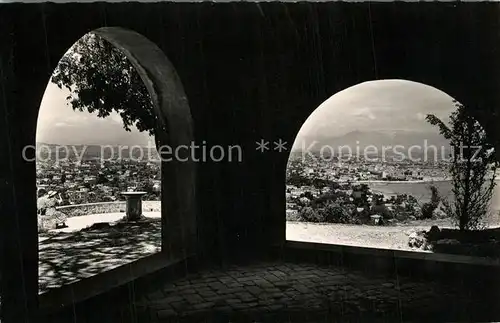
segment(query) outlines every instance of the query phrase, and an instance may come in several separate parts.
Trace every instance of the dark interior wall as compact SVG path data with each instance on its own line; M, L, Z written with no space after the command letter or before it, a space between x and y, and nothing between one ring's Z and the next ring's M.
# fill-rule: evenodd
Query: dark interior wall
M255 151L255 142L263 138L272 141L282 138L290 147L303 122L320 103L338 91L367 80L398 78L422 82L445 91L476 111L494 138L499 138L496 127L499 98L497 86L500 72L497 53L500 42L498 4L404 3L260 3L200 3L116 4L97 3L93 4L18 4L0 5L0 49L1 55L0 128L3 136L1 141L0 178L4 190L1 213L4 241L9 247L3 250L21 266L21 250L25 250L23 267L33 269L38 257L30 246L36 243L35 202L35 168L33 163L24 162L21 156L22 146L34 144L39 105L51 73L66 50L85 33L103 26L119 26L137 31L159 45L174 65L183 83L192 111L196 141L206 141L208 146L239 144L243 150L243 162L200 163L198 169L198 226L204 247L221 255L246 247L283 243L285 236L285 206L284 177L288 153L271 151L262 154ZM26 278L26 288L35 288L34 278ZM17 284L15 273L11 284Z

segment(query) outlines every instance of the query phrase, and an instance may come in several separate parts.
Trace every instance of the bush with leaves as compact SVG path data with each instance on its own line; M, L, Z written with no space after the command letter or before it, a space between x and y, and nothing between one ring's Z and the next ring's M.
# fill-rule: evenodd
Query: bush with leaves
M369 186L365 184L360 184L362 185L355 185L352 187L353 193L352 195L354 203L357 207L364 207L368 205L369 205L368 198L370 194L370 190ZM358 192L359 194L357 195L356 196L354 192Z
M303 221L303 220L300 215L299 212L287 212L286 215L286 221L295 221L293 222Z
M320 215L324 222L333 223L344 223L346 224L355 222L355 218L352 213L352 208L351 211L347 205L343 205L337 202L333 201L328 201L322 208L318 209Z
M428 187L431 192L431 200L428 202L423 204L422 206L421 215L420 219L432 219L441 201L441 198L438 190L436 186L432 185Z
M456 221L460 231L479 229L484 227L483 219L489 214L489 207L495 185L495 175L498 164L495 156L493 147L483 127L466 109L462 104L454 101L457 109L450 115L451 125L449 126L434 115L427 115L426 119L429 123L438 127L441 133L450 143L453 152L449 169L452 179L454 197L452 203L443 200L445 212Z
M389 219L393 218L393 214L388 208L385 204L384 199L384 195L382 194L373 194L372 197L372 204L370 210L372 214L376 214L381 216L385 219Z
M306 207L302 207L298 212L298 215L301 220L309 222L323 222L318 213L317 210L309 206L304 206Z
M341 223L350 224L361 223L362 221L357 219L357 215L355 211L355 206L352 204L343 204L336 201L329 200L324 203L325 204L313 206L308 206L304 207L299 210L298 215L301 220L309 222L324 223Z
M345 193L341 192L333 192L335 193L330 193L322 194L312 201L312 206L315 207L322 207L328 203L329 202L334 202L339 201L343 202L348 200L348 196Z
M408 220L412 218L420 218L420 211L417 200L414 196L406 194L399 194L396 196L392 196L388 202L392 203L394 208L393 217L399 221L404 221Z

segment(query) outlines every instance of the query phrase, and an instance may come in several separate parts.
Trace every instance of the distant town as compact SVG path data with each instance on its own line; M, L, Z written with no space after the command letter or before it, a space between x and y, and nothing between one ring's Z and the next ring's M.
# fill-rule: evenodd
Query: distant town
M448 172L449 162L445 160L413 161L407 159L399 160L389 157L383 159L378 156L346 156L327 158L323 158L326 156L305 155L297 152L291 154L289 161L289 167L302 167L304 174L329 180L333 180L341 182L366 181L429 181L448 180L449 176Z
M125 199L120 193L124 191L136 190L146 192L145 200L160 200L161 192L161 172L159 160L144 158L134 158L129 154L122 154L121 159L110 156L99 156L95 145L78 156L84 156L80 161L74 155L64 156L56 160L53 151L38 155L37 162L37 189L43 188L47 191L55 191L60 192L64 205L119 201ZM101 157L107 157L103 161Z
M449 164L448 160L417 161L399 160L377 156L353 156L327 157L316 154L306 155L296 152L291 154L288 164L286 185L287 219L293 221L333 222L352 223L369 220L371 216L393 214L418 219L419 203L431 198L431 189L424 190L428 197L419 202L413 194L398 192L394 194L380 194L373 190L371 185L378 182L383 183L424 183L441 182L450 180L448 172ZM335 204L326 204L330 209L320 206L328 200Z

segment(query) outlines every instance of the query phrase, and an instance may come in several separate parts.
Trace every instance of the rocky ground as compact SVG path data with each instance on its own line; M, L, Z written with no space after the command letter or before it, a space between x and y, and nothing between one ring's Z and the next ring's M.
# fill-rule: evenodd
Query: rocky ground
M429 230L431 226L436 224L442 227L452 227L451 222L444 220L437 221L417 221L399 225L393 226L352 225L348 224L323 224L299 222L287 222L287 230L286 234L287 240L291 240L311 242L337 244L341 244L366 247L391 249L406 250L414 250L408 245L409 237L413 232L424 230Z
M387 249L429 252L439 252L492 257L500 257L500 233L499 222L495 219L490 222L490 229L474 235L474 237L457 235L454 225L450 220L444 219L440 220L414 221L392 226L382 226L335 224L322 224L298 222L287 222L287 240L322 243L338 244ZM433 225L439 227L439 233L431 234L433 242L429 241L424 232L428 232Z
M456 229L439 228L438 226L433 226L428 230L417 231L410 234L409 239L409 246L416 249L428 250L439 253L457 254L462 255L500 259L500 228L491 228L483 230L461 232Z

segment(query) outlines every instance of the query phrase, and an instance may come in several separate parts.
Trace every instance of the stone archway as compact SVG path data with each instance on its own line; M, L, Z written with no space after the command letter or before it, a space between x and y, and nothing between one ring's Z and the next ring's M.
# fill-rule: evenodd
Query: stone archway
M156 134L158 144L169 148L162 151L161 147L157 147L159 155L172 152L176 147L188 146L194 141L192 119L188 101L181 82L173 66L160 48L140 34L132 31L117 27L103 27L92 32L108 41L123 52L138 72L144 83L152 99L161 127ZM190 155L180 158L172 158L167 161L162 161L162 252L166 252L169 258L188 255L195 252L196 234L195 193L196 167ZM169 158L173 156L163 156Z
M446 148L449 142L436 127L426 120L426 115L432 114L445 121L456 109L455 101L449 94L435 87L423 83L401 79L387 79L362 82L335 93L319 105L306 119L295 137L288 157L285 176L286 198L286 220L292 222L286 229L292 229L293 234L287 234L287 240L331 244L351 244L351 239L355 247L366 247L361 236L342 235L343 228L336 225L356 225L361 221L371 225L370 215L381 217L372 212L389 214L387 207L372 208L367 204L366 195L359 185L368 186L378 182L392 183L393 194L403 199L407 195L422 205L430 199L431 191L428 186L436 182L450 182L444 169L427 163L446 160L449 152ZM391 221L400 221L405 217L420 217L398 207L389 202ZM314 226L314 222L328 223L339 234L333 235L327 230L321 233ZM392 248L385 238L375 242L366 240L369 248ZM451 184L434 186L442 198L451 194ZM352 192L355 186L358 194L364 194L366 200L354 195L344 195L348 187ZM323 212L326 199L337 205ZM398 181L414 187L396 188ZM405 243L401 237L395 237L399 247ZM357 199L356 203L349 202L346 197ZM405 171L393 171L393 165ZM309 232L303 228L307 225L312 228ZM339 196L343 198L342 202L337 202ZM402 213L396 219L395 212ZM297 226L294 222L306 222ZM377 154L375 161L371 154ZM373 234L367 230L367 236Z
M157 269L159 258L164 265L170 261L181 260L195 253L194 247L196 243L195 210L196 203L195 198L195 163L187 156L171 155L177 146L189 146L193 139L192 121L190 108L183 87L175 69L161 49L143 36L136 32L116 27L106 27L89 32L98 36L108 42L126 56L139 75L145 85L153 104L153 108L159 124L155 132L158 153L167 158L162 160L161 171L162 181L161 202L161 254L151 255L137 261L135 267L143 269L131 276L129 268L116 268L97 275L101 281L109 280L110 275L119 276L118 280L119 284L123 284L142 275ZM53 304L55 299L61 302L69 302L90 296L84 282L68 285L64 285L58 289L49 292L40 298L41 308L49 307ZM64 297L69 289L76 289L78 296ZM110 288L109 284L105 283L98 288L97 294ZM95 276L84 280L93 280Z

